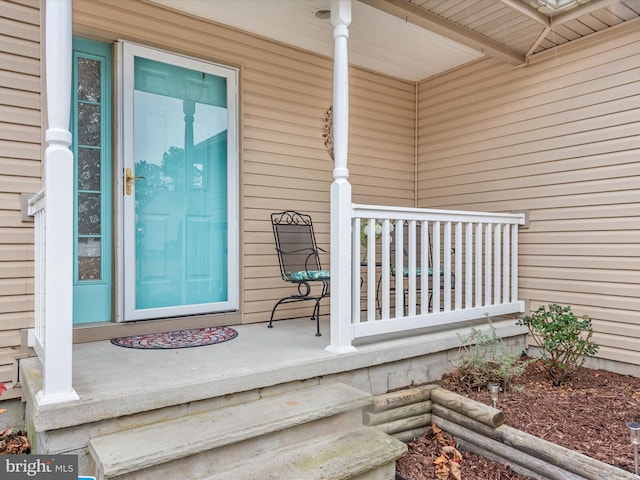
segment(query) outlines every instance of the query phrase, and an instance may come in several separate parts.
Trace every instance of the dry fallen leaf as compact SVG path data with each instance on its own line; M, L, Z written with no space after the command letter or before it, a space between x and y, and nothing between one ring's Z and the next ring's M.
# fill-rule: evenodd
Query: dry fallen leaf
M442 480L448 480L450 471L449 464L449 459L445 455L441 455L434 460L435 468L435 472L437 479Z
M461 463L463 459L462 455L461 454L454 446L448 445L441 448L444 453L449 455L451 459L457 463Z
M434 423L432 423L432 428L434 435L434 440L439 444L444 446L450 444L450 443L445 436L444 432Z
M456 461L450 461L449 465L450 469L450 473L452 477L453 476L455 480L460 480L462 479L462 475L461 468L460 464L455 462Z
M6 429L0 433L0 454L26 454L30 453L30 444L25 432L19 431L14 433L11 429Z
M442 454L436 458L433 462L433 463L437 465L444 464L448 464L449 460L444 454Z

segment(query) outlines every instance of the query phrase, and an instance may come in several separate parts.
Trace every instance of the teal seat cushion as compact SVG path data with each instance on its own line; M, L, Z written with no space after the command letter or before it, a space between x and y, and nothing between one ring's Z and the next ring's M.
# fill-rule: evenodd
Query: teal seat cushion
M330 280L330 270L311 270L309 271L303 271L291 272L287 280L292 281L297 281Z
M404 266L403 271L403 276L407 277L409 274L409 268ZM417 276L421 276L421 268L416 268L415 271ZM428 271L428 275L431 276L433 275L433 269L429 267ZM440 271L440 275L444 275L444 271L442 268Z

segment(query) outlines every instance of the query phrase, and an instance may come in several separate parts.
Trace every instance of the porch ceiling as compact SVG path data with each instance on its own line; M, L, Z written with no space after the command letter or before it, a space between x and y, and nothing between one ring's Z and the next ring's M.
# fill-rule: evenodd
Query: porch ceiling
M500 57L515 65L525 63L528 57L628 21L640 21L640 0L354 0L352 7L352 22L350 27L349 58L352 64L405 80L418 81L487 55ZM151 0L172 8L221 23L290 45L331 57L333 50L332 27L329 20L316 18L315 12L330 9L330 0Z

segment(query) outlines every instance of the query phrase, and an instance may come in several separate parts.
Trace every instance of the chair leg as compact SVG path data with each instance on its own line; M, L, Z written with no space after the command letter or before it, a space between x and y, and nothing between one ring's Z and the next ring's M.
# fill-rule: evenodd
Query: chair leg
M291 297L285 297L279 300L275 305L272 310L270 320L268 326L268 328L273 328L273 321L275 314L276 310L281 304L288 303L310 300L310 299L303 298L294 296L289 296Z
M279 305L283 303L290 298L288 297L286 297L280 300L279 300L273 308L271 314L270 321L268 325L268 328L273 328L273 326L272 324L275 313L276 310Z
M316 329L316 336L321 336L319 321L319 319L320 301L322 297L318 298L316 301L311 319L313 321L315 317L317 331Z
M316 321L316 336L321 336L320 327L319 321L320 321L319 317L320 311L320 303L322 299L329 296L329 291L330 285L328 281L323 281L322 291L321 295L317 298L316 303L314 310L315 317Z
M325 297L311 298L299 298L285 297L277 302L273 308L271 314L270 320L268 324L268 328L273 328L273 321L276 310L278 306L284 303L295 302L307 300L315 300L315 304L310 319L312 322L315 318L316 324L316 336L321 336L319 320L320 300Z

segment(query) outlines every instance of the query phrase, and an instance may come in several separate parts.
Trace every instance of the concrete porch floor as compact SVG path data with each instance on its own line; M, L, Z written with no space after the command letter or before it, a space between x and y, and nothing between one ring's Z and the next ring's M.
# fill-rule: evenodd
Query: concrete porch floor
M467 337L472 326L489 330L485 320L452 326L445 330L433 329L409 332L395 338L375 339L355 345L358 352L340 355L324 351L329 339L329 318L321 318L322 337L315 337L315 325L307 318L274 322L274 328L268 329L265 323L233 326L239 333L237 338L224 343L201 347L171 350L141 350L118 347L107 341L77 344L73 348L73 386L81 399L57 405L38 406L33 399L42 386L40 362L36 357L22 360L20 365L21 379L30 416L36 431L53 430L226 395L327 376L374 394L384 393L390 389L411 384L437 380L444 372L453 367L451 362L457 354L461 339ZM494 319L493 324L500 337L524 344L525 328L516 326L514 319Z

